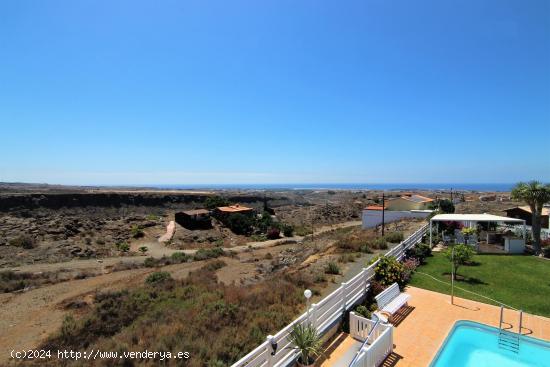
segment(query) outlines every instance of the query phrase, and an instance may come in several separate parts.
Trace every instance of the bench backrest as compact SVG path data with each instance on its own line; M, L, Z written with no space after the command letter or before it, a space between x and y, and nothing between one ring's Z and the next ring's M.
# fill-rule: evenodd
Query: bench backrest
M389 303L398 296L399 296L400 292L399 287L397 283L393 283L393 284L379 294L375 297L377 304L380 309L382 308Z

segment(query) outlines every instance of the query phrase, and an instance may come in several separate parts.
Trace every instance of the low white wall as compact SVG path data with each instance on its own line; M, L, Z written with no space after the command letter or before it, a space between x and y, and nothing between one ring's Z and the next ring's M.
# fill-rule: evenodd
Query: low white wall
M413 210L409 211L384 211L384 222L387 223L394 222L406 218L427 218L431 213L431 211L417 210ZM362 215L362 229L372 228L382 224L382 210L374 210L364 209Z

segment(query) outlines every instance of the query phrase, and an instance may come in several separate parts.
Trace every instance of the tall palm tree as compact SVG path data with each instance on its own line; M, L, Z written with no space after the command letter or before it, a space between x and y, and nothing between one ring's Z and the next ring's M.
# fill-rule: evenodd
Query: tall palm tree
M542 249L540 243L541 241L541 220L542 210L545 203L550 202L550 184L545 185L538 181L531 181L527 183L521 182L514 187L511 193L513 199L518 200L525 201L530 207L532 215L532 231L535 251L538 255Z

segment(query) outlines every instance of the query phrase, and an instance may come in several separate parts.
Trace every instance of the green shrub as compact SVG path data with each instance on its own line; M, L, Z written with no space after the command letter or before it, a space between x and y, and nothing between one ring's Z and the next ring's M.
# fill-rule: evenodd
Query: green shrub
M225 253L223 249L219 247L215 247L215 248L204 249L200 249L193 255L193 259L196 261L204 260L212 258L216 258L224 255Z
M310 226L301 225L299 226L295 226L294 229L294 233L298 236L304 236L312 234L312 227Z
M14 238L9 241L9 245L14 246L21 247L25 249L31 249L35 247L35 239L27 235L21 235L21 236Z
M338 265L334 262L330 262L326 265L325 269L325 273L330 274L340 274L340 269Z
M123 242L125 243L118 243L116 246L119 251L123 252L127 252L130 250L130 246L127 243Z
M282 227L282 231L285 237L292 237L294 233L294 229L292 225L287 224L283 224Z
M448 199L443 199L439 201L439 209L441 213L454 213L455 211L455 207L452 201Z
M145 262L143 263L145 267L154 267L159 266L159 262L154 258L153 257L149 257L143 261Z
M404 285L404 268L402 264L393 257L389 256L383 256L379 258L379 261L375 267L375 279L380 282L380 284L384 286L388 286L397 282L402 288Z
M0 272L0 291L7 293L23 289L27 286L27 281L23 278L25 275L21 273L7 270L9 271L4 271Z
M150 214L146 216L147 220L152 221L158 221L160 219L159 216L158 216L154 214Z
M368 244L365 244L360 247L359 251L363 253L372 253L372 251L370 247L369 248Z
M176 263L183 263L188 261L192 258L191 257L183 252L175 252L171 254L170 258Z
M430 256L432 251L429 245L424 243L419 243L414 247L406 251L406 257L411 258L417 258L420 263L424 263L426 258Z
M144 236L144 232L143 231L138 225L133 225L131 228L131 236L134 238L140 238Z
M223 260L215 260L208 262L203 268L209 271L215 271L220 269L227 265Z
M355 261L355 257L351 254L349 253L341 255L338 259L338 262L345 263L353 262Z
M148 247L146 246L141 246L140 245L139 250L142 254L144 254L148 251Z
M277 228L277 223L273 220L272 216L269 212L265 211L264 211L260 217L256 219L256 223L252 225L256 227L261 231L264 232L268 232L270 228L274 228L273 227Z
M386 241L392 243L399 243L403 241L404 237L404 236L403 232L392 232L385 235L385 237Z
M154 272L147 277L145 281L148 284L155 284L164 282L172 279L171 274L168 272Z
M211 196L206 199L204 204L206 208L211 209L213 209L219 207L228 206L232 204L226 199L220 196Z
M371 245L374 249L378 249L383 250L388 249L388 245L385 238L383 237L379 237L374 240Z
M371 312L367 307L363 305L360 305L356 307L355 312L359 315L369 319L371 318Z
M548 247L546 247L542 248L542 253L545 258L550 258L550 246Z
M236 234L243 235L250 235L252 231L253 227L255 223L253 217L239 213L235 213L227 216L228 217L223 218L223 222L230 230Z

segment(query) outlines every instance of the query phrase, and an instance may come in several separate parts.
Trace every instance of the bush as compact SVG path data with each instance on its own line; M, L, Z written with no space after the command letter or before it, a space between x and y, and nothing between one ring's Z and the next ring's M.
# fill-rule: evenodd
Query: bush
M372 242L371 246L375 249L382 249L380 250L388 249L388 245L386 241L385 237L379 237Z
M280 237L280 231L278 228L274 227L271 227L267 230L266 235L268 239L276 239Z
M429 245L424 243L419 243L414 247L410 249L407 250L406 255L407 258L413 258L417 259L420 263L424 263L425 259L426 258L430 256L432 251Z
M215 271L220 269L227 265L223 260L214 260L212 261L207 263L203 268L209 271Z
M35 247L35 239L27 235L23 235L18 237L14 238L9 241L9 245L14 246L21 247L25 249L31 249Z
M294 232L294 229L292 225L287 224L283 224L282 227L282 231L285 237L292 237Z
M143 261L145 262L143 263L145 267L155 267L159 265L159 262L155 259L151 257L149 257Z
M369 319L371 318L371 312L367 307L363 305L360 305L356 307L355 311L357 314L366 318Z
M135 225L131 227L131 236L134 238L140 238L144 236L144 232L143 231L138 225Z
M447 199L444 199L439 201L439 210L443 213L454 213L455 211L455 207L452 201L451 201Z
M325 273L330 274L336 274L334 275L340 274L340 269L338 265L334 262L330 262L326 265L325 269Z
M223 219L224 224L233 232L240 235L250 235L252 231L254 224L254 219L250 216L238 213L234 213L229 215Z
M268 232L270 228L278 226L277 225L277 223L275 223L270 213L266 211L264 211L260 217L256 219L256 221L255 225L260 231L264 232Z
M192 258L190 256L182 252L175 252L170 256L173 262L174 261L176 263L183 263L188 261Z
M309 235L313 233L312 230L311 226L301 225L303 226L296 226L294 229L294 233L298 236L304 236Z
M0 292L3 292L7 293L23 289L27 286L27 282L23 279L24 275L20 273L18 273L11 271L4 271L0 273Z
M372 251L370 247L369 248L368 244L363 244L365 245L362 245L359 249L360 252L365 253L372 253Z
M168 272L154 272L147 277L145 281L148 284L156 284L164 282L170 280L172 280L171 274Z
M550 246L542 248L542 253L545 258L550 258Z
M128 252L130 250L130 246L126 243L118 243L116 246L119 251L124 252Z
M216 258L224 255L225 253L223 249L219 247L214 247L216 248L206 249L200 249L193 255L193 259L196 261L204 260L212 258Z
M206 199L204 203L205 207L209 209L213 209L219 207L228 206L232 204L226 199L220 196L211 196Z
M379 281L383 286L388 286L392 284L397 282L401 288L405 285L404 276L404 266L398 261L395 258L386 256L379 257L379 261L375 267L375 279Z
M385 235L385 237L386 241L392 243L399 243L403 241L404 237L404 236L403 232L392 232Z
M140 245L139 250L142 254L144 254L148 251L148 247L146 246L141 246Z
M420 262L418 259L414 258L409 258L403 262L403 266L404 270L403 275L403 279L404 283L408 283L412 275L418 266L419 266Z

